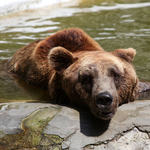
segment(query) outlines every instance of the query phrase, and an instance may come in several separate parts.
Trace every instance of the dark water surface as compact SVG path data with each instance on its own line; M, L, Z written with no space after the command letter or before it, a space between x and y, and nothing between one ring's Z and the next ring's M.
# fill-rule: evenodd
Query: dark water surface
M112 51L119 48L127 48L131 47L137 50L137 54L133 63L135 67L139 79L146 80L150 81L150 0L134 0L131 2L128 0L110 0L106 2L103 0L82 0L71 6L59 5L52 7L48 7L36 10L22 12L14 14L7 16L0 17L0 63L8 59L20 48L28 44L34 40L44 38L56 32L61 29L71 27L78 27L82 29L86 32L92 37L107 51ZM26 93L15 84L11 78L7 76L0 66L0 102L6 102L14 100L26 100L30 98Z

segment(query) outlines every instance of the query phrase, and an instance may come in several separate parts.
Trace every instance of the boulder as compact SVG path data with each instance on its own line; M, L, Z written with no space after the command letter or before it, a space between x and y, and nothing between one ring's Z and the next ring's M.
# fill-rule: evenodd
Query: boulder
M132 150L149 150L150 148L150 101L138 101L125 104L119 107L114 117L110 120L101 120L93 116L88 110L78 107L72 107L66 106L54 105L47 103L26 103L22 102L14 103L4 103L0 104L0 149L5 149L36 150L63 149L80 150L78 149L89 150L93 149L98 150L113 150L123 149Z

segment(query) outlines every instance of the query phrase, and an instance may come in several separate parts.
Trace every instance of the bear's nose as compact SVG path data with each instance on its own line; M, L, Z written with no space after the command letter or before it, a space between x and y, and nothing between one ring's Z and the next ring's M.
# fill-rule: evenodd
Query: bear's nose
M110 106L113 100L113 98L108 92L104 92L99 94L96 96L96 103L100 106Z

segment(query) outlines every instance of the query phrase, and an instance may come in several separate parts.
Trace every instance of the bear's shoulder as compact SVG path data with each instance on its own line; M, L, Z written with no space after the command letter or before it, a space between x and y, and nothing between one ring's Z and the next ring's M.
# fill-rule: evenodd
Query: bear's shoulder
M67 29L61 30L54 34L49 37L46 38L40 42L37 46L36 50L38 53L44 51L48 51L54 47L60 46L63 47L71 52L75 52L86 51L94 51L99 50L103 51L103 50L99 44L88 35L82 30L77 28L71 28Z

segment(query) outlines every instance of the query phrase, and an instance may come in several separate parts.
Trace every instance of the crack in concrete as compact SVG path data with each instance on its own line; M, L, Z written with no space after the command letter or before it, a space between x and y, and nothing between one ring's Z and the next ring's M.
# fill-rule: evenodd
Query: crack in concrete
M69 141L70 138L75 134L78 129L75 129L74 132L73 132L65 138L64 139L65 141Z
M141 130L140 127L150 127L150 125L146 125L138 126L134 125L139 131L147 134L150 139L150 130L149 132L145 130L143 132L142 128Z
M82 148L83 150L87 150L87 148L90 148L92 146L99 146L103 144L107 145L109 143L114 140L118 141L118 140L126 134L130 132L135 129L139 131L147 134L150 139L150 133L145 131L140 130L138 126L134 125L133 127L129 129L115 135L112 139L100 142L99 142L92 144L87 145Z

